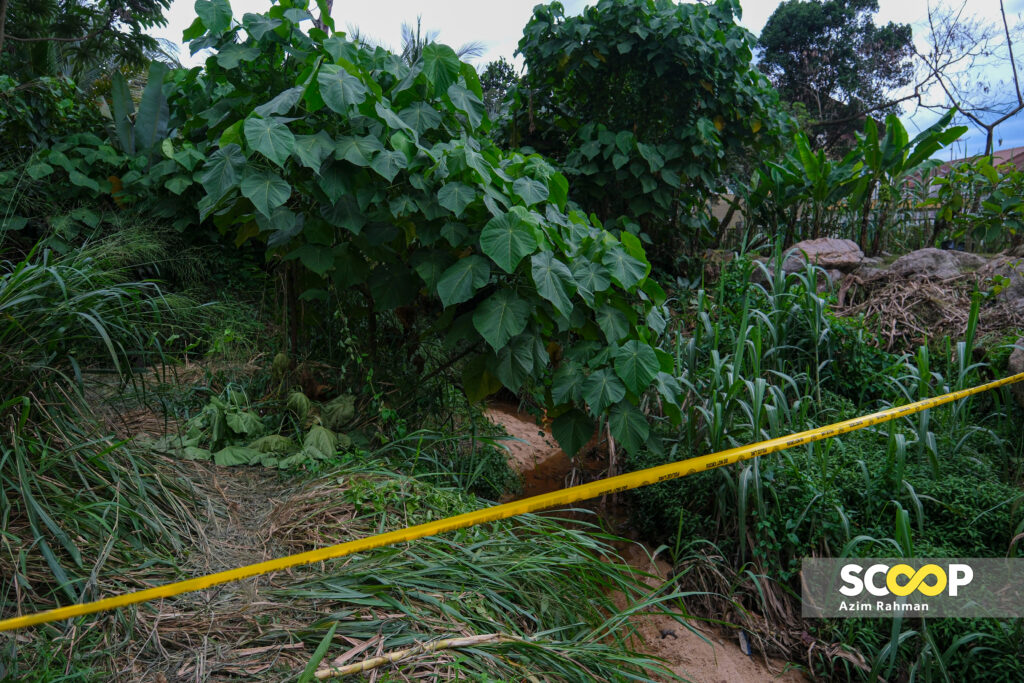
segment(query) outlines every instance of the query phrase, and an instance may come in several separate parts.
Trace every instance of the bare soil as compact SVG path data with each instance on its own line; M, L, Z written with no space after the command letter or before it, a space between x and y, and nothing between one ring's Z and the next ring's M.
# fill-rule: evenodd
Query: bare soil
M741 647L739 631L730 632L695 621L687 621L685 626L670 615L640 612L630 618L635 631L633 646L639 651L661 657L673 672L695 683L758 683L775 680L793 683L807 680L805 674L783 661L763 656L755 652L748 656ZM524 485L521 497L527 497L559 489L591 477L597 467L593 446L584 449L575 463L559 447L544 423L538 424L535 417L508 403L494 403L486 411L487 417L515 439L506 443L511 464L523 477ZM654 592L668 580L672 567L662 559L652 558L650 551L638 543L629 543L620 551L627 563L645 576L644 580ZM614 599L620 610L627 607L621 595L614 595Z

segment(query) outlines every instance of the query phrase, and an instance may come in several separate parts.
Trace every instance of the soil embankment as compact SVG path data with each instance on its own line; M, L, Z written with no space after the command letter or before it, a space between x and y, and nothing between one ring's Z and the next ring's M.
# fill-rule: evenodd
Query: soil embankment
M793 683L808 680L799 670L787 670L785 662L754 654L748 655L741 649L738 631L733 634L695 622L688 622L688 628L669 615L639 612L630 619L637 641L632 644L637 650L662 658L673 672L695 683L758 683L775 680ZM519 411L515 405L495 402L485 412L490 421L502 426L515 440L507 443L511 465L523 475L524 484L521 496L526 497L557 490L573 483L574 464L558 446L552 435L531 415ZM661 587L671 571L670 564L658 558L652 559L649 550L639 543L631 543L621 551L623 559L632 567L646 576L645 580L653 591ZM620 595L614 597L620 609L626 607ZM594 463L583 462L582 469L592 471Z

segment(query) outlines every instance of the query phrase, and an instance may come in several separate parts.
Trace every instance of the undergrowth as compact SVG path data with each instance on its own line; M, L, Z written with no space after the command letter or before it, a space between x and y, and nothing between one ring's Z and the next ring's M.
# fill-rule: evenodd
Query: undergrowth
M1020 494L1021 420L1004 389L821 442L631 492L631 518L645 536L673 548L678 566L693 567L695 549L711 542L714 551L700 550L696 583L721 574L736 579L721 586L733 600L705 604L704 616L729 620L761 634L769 651L792 658L808 651L803 629L810 629L817 644L808 664L821 675L868 679L880 671L889 680L913 674L927 679L951 671L990 671L999 681L1020 678L1021 631L1010 622L967 620L930 620L922 624L858 619L828 620L799 626L799 564L805 557L998 557L1019 552L1012 540L1024 530L1024 494ZM811 266L786 275L778 252L771 267L740 258L727 265L716 292L698 291L678 318L693 323L678 332L675 348L676 371L687 390L682 431L659 425L659 447L628 459L628 469L635 470L845 420L888 406L918 400L980 383L990 370L985 362L973 362L979 303L976 298L964 342L940 341L899 357L884 351L857 321L835 319L828 311L830 291L821 288L825 274ZM777 622L770 630L734 606L736 602Z

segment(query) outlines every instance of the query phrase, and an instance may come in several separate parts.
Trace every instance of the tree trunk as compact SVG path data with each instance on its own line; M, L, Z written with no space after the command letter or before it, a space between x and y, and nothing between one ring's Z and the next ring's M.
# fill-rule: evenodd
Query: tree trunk
M326 8L317 19L314 20L314 26L318 28L322 31L327 32L327 27L325 19L330 17L330 15L333 9L333 4L334 0L326 0Z
M881 211L876 226L875 234L874 234L870 251L869 250L868 256L876 256L881 252L883 229L888 218L889 210L888 205L885 205Z
M876 181L872 180L869 184L864 199L864 204L862 209L861 224L859 240L859 245L863 249L867 247L867 235L868 225L870 218L870 213L872 206L871 197L874 192Z
M0 0L0 55L2 57L5 40L5 27L8 4L8 0Z

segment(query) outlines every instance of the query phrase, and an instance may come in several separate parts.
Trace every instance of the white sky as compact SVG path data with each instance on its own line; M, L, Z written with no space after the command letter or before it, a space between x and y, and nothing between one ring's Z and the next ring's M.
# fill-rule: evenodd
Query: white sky
M351 0L335 0L333 16L339 31L353 25L374 40L396 50L400 45L400 29L403 22L414 24L418 15L422 16L424 30L440 30L439 41L456 47L474 41L485 44L487 52L480 58L472 60L479 68L502 55L511 61L524 27L540 0L386 0L355 2ZM928 0L879 0L880 9L875 18L876 25L891 21L911 24L917 37L925 34ZM151 33L181 44L181 33L195 20L194 0L175 0L167 14L168 26ZM740 23L757 36L781 0L741 0L743 15ZM1002 137L1004 146L1024 145L1024 115L997 129L997 138ZM968 0L970 14L993 21L998 21L999 0ZM247 12L263 12L271 5L270 0L230 0L234 15L237 19ZM924 112L914 117L904 116L905 122L912 133L935 119L934 115ZM597 0L562 0L568 14L578 13L585 5L595 4ZM1024 9L1024 0L1005 0L1006 9L1013 22ZM182 50L183 63L196 65L203 60L190 58L186 45ZM970 147L977 143L977 136L971 134Z

